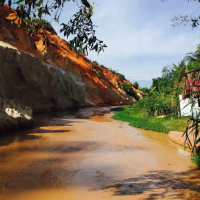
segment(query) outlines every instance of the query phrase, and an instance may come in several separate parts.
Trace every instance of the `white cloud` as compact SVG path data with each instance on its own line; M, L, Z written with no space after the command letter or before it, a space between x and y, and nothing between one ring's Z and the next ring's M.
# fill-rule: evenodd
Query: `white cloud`
M157 76L160 76L162 67L168 64L176 63L182 59L187 52L195 51L196 46L199 42L198 36L200 31L195 30L196 35L192 31L192 27L181 27L173 28L170 21L175 15L184 14L192 15L198 14L200 4L197 2L191 2L176 0L168 0L164 3L160 0L122 0L95 0L95 13L93 18L94 24L98 26L96 33L98 38L103 40L108 46L105 50L105 52L97 56L95 52L89 53L89 58L114 69L117 69L127 77L138 80L148 80ZM61 21L67 22L72 15L77 9L76 4L70 4L66 3L67 12L68 14L63 13ZM59 29L57 25L55 29Z

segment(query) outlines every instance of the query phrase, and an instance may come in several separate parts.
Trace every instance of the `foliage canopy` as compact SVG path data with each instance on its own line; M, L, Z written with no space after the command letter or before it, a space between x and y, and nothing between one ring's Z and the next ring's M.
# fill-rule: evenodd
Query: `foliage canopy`
M152 85L150 89L147 88L146 91L148 95L142 99L141 98L137 104L140 108L140 109L144 110L145 116L146 117L157 116L162 115L173 114L177 115L178 111L179 111L178 102L179 102L178 95L182 93L182 89L183 88L179 87L183 77L185 73L186 66L184 62L185 61L181 61L178 66L174 64L163 67L162 72L162 76L152 80Z
M133 89L131 85L124 83L123 84L122 82L121 87L127 94L136 98L136 99L140 99L139 98L137 94Z
M139 85L137 81L136 80L133 84L133 85L137 90L139 87Z

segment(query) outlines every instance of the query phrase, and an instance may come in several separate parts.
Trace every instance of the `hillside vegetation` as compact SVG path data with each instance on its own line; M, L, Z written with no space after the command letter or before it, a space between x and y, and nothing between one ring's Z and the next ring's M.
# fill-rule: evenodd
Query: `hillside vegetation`
M177 65L173 64L170 66L165 66L162 70L162 76L152 80L152 86L149 88L139 89L146 92L146 96L138 101L135 105L131 106L123 107L119 108L117 112L114 114L113 119L115 119L129 122L133 126L145 129L167 133L170 131L180 131L185 132L185 139L195 156L194 155L193 161L198 165L200 165L200 148L198 144L200 142L199 135L199 127L200 121L199 114L194 114L192 111L192 116L185 117L181 116L180 104L179 97L181 94L183 99L190 98L190 103L194 106L194 101L200 102L200 80L199 82L200 74L200 45L198 45L197 50L193 52L188 53L182 61ZM191 144L190 137L194 137L195 139L194 143Z
M124 121L130 122L130 125L145 129L167 133L172 130L184 131L187 123L188 117L180 117L179 100L179 95L182 94L184 85L183 78L185 74L185 71L187 67L184 61L182 61L177 65L165 66L162 70L162 76L152 80L152 85L149 90L145 89L146 94L143 99L141 99L134 105L120 108L114 115L113 118ZM143 90L143 88L140 89Z

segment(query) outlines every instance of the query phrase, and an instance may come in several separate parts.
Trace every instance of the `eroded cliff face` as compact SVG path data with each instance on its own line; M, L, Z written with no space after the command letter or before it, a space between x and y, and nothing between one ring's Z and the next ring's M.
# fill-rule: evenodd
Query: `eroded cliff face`
M50 66L46 64L42 64L37 56L33 56L29 54L19 50L6 48L0 46L0 94L2 98L7 99L12 99L16 98L20 100L23 104L28 106L32 108L35 113L42 112L49 112L53 110L61 110L83 106L85 97L84 93L81 87L75 83L69 75L59 68Z
M54 31L46 31L46 34L49 40L49 46L47 47L43 45L42 35L43 31L41 30L39 34L31 36L26 33L25 27L23 23L18 29L16 22L12 25L8 25L9 20L13 18L8 14L16 15L15 11L14 11L5 5L0 10L0 97L6 100L18 99L22 104L31 108L34 113L55 111L84 106L102 106L105 100L109 101L110 105L116 105L116 102L122 102L127 105L132 104L137 101L136 99L128 95L122 90L120 86L122 82L117 75L113 75L107 68L99 66L93 67L86 57L84 56L77 57L77 53L70 50L66 41L58 37ZM101 72L101 78L97 78L97 71ZM132 86L139 96L142 94ZM123 82L130 84L127 80Z

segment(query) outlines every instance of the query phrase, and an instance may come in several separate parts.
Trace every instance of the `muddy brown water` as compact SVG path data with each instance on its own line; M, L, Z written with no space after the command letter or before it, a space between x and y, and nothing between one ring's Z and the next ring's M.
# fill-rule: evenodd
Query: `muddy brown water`
M35 116L35 127L31 130L27 130L19 132L14 135L1 138L0 143L0 200L102 200L163 199L200 199L200 189L199 172L192 164L190 158L190 153L186 151L182 147L175 144L169 140L166 134L159 133L130 127L127 123L113 120L111 119L112 113L109 112L109 107L104 108L88 108L77 111L53 113L46 115L39 115Z

